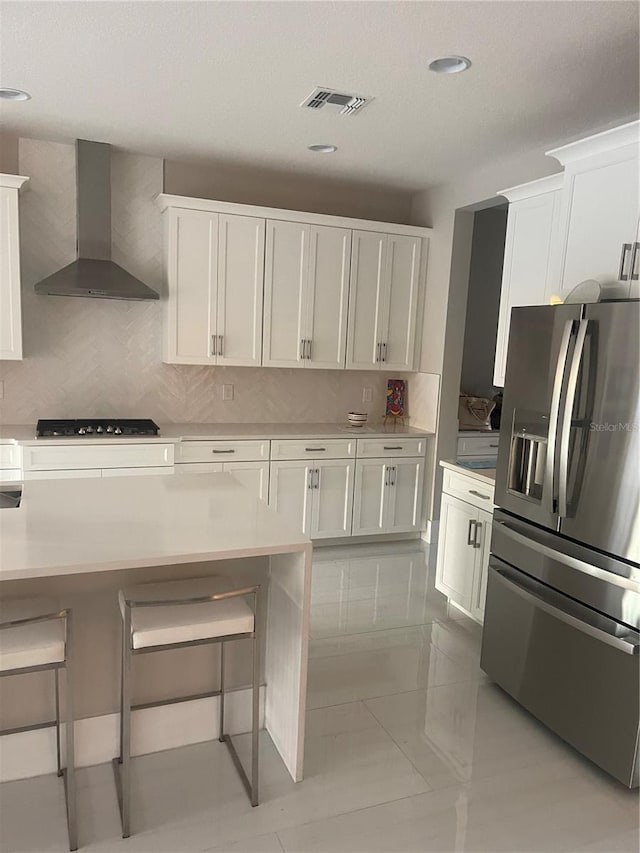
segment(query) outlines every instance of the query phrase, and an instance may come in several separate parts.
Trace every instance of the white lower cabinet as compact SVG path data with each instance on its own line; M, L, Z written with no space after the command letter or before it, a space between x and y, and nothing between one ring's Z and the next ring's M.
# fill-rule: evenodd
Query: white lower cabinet
M351 532L354 463L351 459L335 460L304 460L271 462L270 505L277 511L282 513L295 526L312 539L331 538L349 536Z
M396 533L417 531L421 529L422 491L424 472L424 458L403 458L385 459L358 459L356 465L352 535L369 535L383 533Z
M268 503L269 489L269 461L265 462L227 462L223 463L223 471L231 473L241 483L255 493L258 498Z
M491 536L492 514L460 499L444 493L442 497L436 573L436 587L452 601L479 622L483 620Z

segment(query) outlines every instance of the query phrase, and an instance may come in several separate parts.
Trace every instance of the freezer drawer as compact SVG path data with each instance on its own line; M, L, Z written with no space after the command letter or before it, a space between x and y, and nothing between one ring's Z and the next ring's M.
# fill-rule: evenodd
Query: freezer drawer
M481 667L491 678L531 713L580 752L629 787L638 787L638 758L637 753L640 711L640 634L576 602L492 556L490 563L482 648Z

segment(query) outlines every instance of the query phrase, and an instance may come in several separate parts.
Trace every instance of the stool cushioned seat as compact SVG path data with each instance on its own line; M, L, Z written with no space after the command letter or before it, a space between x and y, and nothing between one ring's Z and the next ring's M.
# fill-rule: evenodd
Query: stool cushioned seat
M0 630L0 671L5 672L11 670L45 665L65 661L65 632L63 619L53 619L48 621L8 628ZM54 613L58 610L57 603L40 598L3 601L0 605L0 623Z
M254 629L254 612L243 598L231 598L195 604L188 603L173 605L133 607L131 613L132 648L136 649L187 642L244 633L251 633ZM219 585L212 585L211 580L196 579L188 581L142 584L125 589L119 596L121 611L124 615L124 599L135 601L177 599L195 597L221 591Z

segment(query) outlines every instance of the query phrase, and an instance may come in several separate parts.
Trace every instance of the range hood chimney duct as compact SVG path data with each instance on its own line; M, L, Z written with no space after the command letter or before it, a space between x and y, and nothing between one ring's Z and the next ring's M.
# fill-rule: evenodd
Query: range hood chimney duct
M151 300L159 298L159 294L111 260L111 189L110 144L76 140L77 201L77 259L36 284L35 291L42 294L65 296L131 300Z

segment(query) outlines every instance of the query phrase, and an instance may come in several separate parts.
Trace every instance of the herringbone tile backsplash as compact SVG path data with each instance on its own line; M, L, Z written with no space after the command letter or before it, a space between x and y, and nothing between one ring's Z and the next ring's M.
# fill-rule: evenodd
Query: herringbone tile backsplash
M4 382L4 398L0 402L0 423L34 423L38 417L150 417L160 422L341 422L349 410L368 411L373 422L383 415L387 374L375 372L342 372L287 369L208 367L168 365L161 362L161 307L155 303L35 296L34 283L75 259L75 155L74 146L21 138L19 147L20 173L32 178L20 201L23 296L24 361L0 363L0 377ZM113 259L155 289L162 289L163 241L161 215L153 200L162 189L162 160L113 151L112 160ZM415 382L416 406L411 423L432 428L437 400L437 382L411 377L409 401ZM234 401L222 402L222 383L234 384ZM362 404L362 389L366 386L373 390L372 404Z

